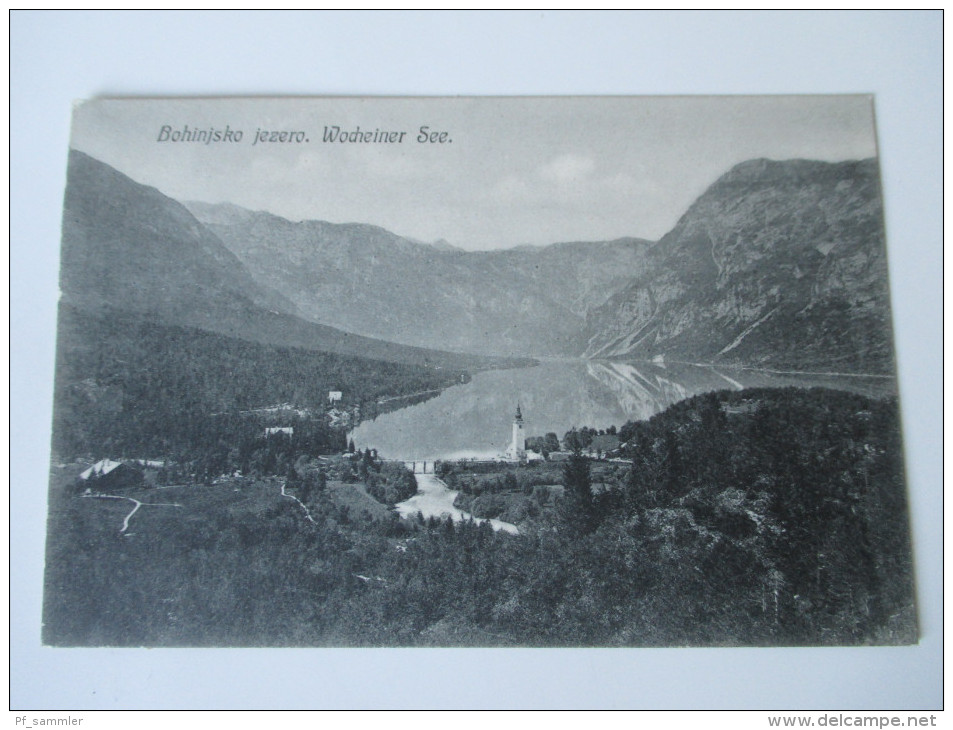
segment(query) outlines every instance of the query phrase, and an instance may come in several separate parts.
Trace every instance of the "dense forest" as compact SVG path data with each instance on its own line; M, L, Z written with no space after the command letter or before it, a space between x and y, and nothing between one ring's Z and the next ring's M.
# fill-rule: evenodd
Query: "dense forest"
M561 465L511 465L486 472L444 469L444 476L470 500L501 496L509 518L522 509L519 536L494 532L487 524L400 518L387 507L412 492L412 475L399 465L383 464L369 452L331 458L286 458L275 473L233 478L220 483L129 493L145 503L126 532L119 527L132 502L76 496L68 469L54 476L49 527L44 642L56 645L165 646L601 646L885 644L916 642L917 632L896 402L833 391L789 389L720 392L689 398L644 422L626 424L618 430L633 465L595 463L578 454Z
M464 371L423 367L295 348L271 346L191 328L159 324L135 315L100 317L62 304L60 310L53 444L54 458L91 457L170 457L179 461L226 452L270 424L266 416L240 412L280 404L291 404L307 413L297 415L297 425L307 429L318 454L340 448L341 434L328 427L324 418L329 390L342 391L343 399L338 408L347 408L365 418L374 416L385 406L377 403L386 397L432 391L469 378ZM318 418L306 418L310 409Z

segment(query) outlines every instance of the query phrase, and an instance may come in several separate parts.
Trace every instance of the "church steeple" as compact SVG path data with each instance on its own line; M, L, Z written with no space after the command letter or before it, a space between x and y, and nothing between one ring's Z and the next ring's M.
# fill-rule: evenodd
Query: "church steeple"
M525 445L525 439L523 433L523 419L521 411L521 405L518 401L512 428L512 438L510 446L507 451L507 455L510 459L521 460L525 460L526 456Z

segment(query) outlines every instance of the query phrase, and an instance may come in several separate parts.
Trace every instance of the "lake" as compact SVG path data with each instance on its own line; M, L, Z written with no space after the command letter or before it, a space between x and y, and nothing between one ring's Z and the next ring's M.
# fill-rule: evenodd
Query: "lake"
M428 401L387 413L359 425L351 435L357 447L377 449L381 457L414 460L493 458L504 452L510 442L517 401L521 405L525 436L541 436L551 431L561 438L570 428L620 426L627 421L646 419L676 402L696 394L718 390L770 386L830 387L879 397L895 393L894 377L788 373L686 364L545 359L536 367L477 372L469 383L453 386Z

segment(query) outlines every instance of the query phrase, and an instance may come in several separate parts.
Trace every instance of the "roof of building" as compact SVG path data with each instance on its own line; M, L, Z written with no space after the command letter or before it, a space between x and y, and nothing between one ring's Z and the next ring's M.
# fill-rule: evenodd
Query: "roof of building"
M594 450L610 450L618 448L620 446L621 440L617 435L606 434L604 435L597 435L593 437L589 447Z
M93 476L102 476L109 473L118 467L122 466L122 462L103 459L87 469L80 474L80 478L84 480L88 479Z

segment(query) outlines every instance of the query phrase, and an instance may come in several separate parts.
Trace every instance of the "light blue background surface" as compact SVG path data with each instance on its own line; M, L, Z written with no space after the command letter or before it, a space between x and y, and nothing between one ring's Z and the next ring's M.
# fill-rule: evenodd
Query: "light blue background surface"
M937 709L941 706L942 553L941 390L942 224L942 15L938 12L643 12L580 14L543 13L77 13L20 11L11 17L11 709L469 708ZM66 650L40 647L40 618L60 225L71 101L98 95L429 95L869 93L875 94L917 569L922 635L920 646L882 649L566 650Z

